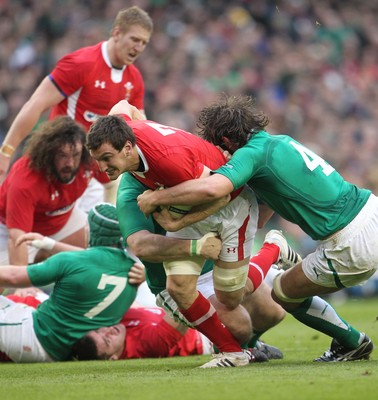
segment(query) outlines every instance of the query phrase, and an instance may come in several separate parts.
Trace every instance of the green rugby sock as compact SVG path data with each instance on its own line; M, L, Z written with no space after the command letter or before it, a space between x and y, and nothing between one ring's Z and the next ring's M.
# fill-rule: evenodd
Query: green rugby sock
M261 336L264 332L262 331L257 331L253 330L253 332L252 337L248 343L248 347L252 348L256 347L257 342Z
M323 299L317 296L306 299L298 308L293 311L287 311L295 318L304 324L329 336L336 339L342 345L349 348L354 348L358 347L361 334L347 322L338 315L332 306Z

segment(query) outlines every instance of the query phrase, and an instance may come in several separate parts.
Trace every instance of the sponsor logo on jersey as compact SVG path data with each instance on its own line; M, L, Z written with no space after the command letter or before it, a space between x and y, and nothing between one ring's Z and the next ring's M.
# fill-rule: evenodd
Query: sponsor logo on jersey
M91 111L87 110L83 113L83 115L84 119L88 122L94 122L99 116L99 115Z
M233 169L233 165L231 165L227 163L223 166L229 169Z
M236 253L236 248L227 248L227 253Z
M125 99L128 100L130 99L132 90L133 90L134 86L132 83L133 82L128 82L124 85L125 89Z
M83 174L83 178L89 181L93 176L93 174L91 170L85 170Z
M96 80L94 84L95 87L98 88L105 89L106 87L106 82L104 81Z

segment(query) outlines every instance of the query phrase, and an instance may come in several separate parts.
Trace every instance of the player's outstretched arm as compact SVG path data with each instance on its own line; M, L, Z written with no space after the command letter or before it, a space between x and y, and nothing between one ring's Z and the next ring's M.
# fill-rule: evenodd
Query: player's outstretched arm
M144 112L143 112L132 105L126 100L121 100L121 101L115 104L111 109L108 114L110 115L123 114L128 115L131 119L132 120L146 120L146 116L145 116Z
M9 166L12 154L21 142L33 129L44 111L58 103L64 99L64 97L51 81L49 77L46 77L40 84L31 97L23 106L13 122L3 141L3 143L0 149L0 184L5 178L6 172Z
M38 249L42 249L47 251L51 254L56 254L63 251L81 251L85 249L65 243L56 241L53 239L34 232L30 232L22 234L18 237L15 243L16 247L21 245L25 242L28 246L32 246Z
M27 266L5 265L7 266L0 266L0 287L10 288L9 287L15 288L20 287L28 287L32 285L27 272Z

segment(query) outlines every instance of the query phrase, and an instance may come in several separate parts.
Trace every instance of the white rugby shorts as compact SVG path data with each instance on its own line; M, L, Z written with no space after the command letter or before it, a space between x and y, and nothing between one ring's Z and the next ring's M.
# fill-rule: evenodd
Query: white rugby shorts
M372 194L368 201L356 217L344 228L319 244L315 251L303 259L302 264L302 268L304 273L309 280L318 285L326 287L343 288L358 285L363 285L376 271L378 267L378 198Z
M43 348L36 337L33 326L33 319L32 314L35 309L27 305L20 303L16 303L0 294L0 351L6 354L12 361L25 363L30 362L50 362L54 361Z
M217 232L222 242L222 247L219 259L226 262L235 262L250 257L257 228L258 216L258 204L254 193L249 187L244 187L243 191L234 199L228 204L216 213L201 221L175 232L167 232L166 236L184 239L199 239L209 232Z

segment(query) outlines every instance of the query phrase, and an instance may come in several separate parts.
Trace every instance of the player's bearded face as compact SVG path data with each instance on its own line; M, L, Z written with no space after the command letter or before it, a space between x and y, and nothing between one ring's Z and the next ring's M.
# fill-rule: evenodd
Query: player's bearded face
M63 145L56 154L54 159L53 172L57 180L63 183L69 183L76 175L80 167L80 164L82 153L83 148L81 143L78 143L74 146L67 144Z

